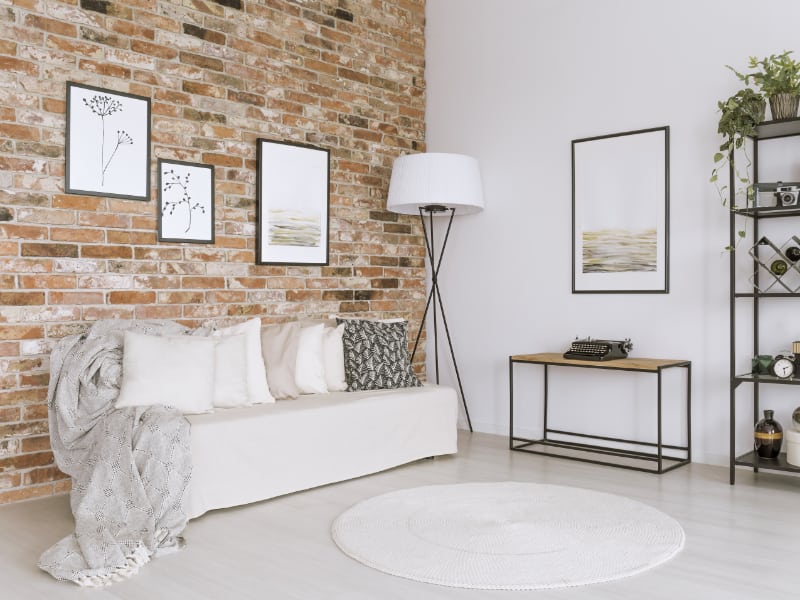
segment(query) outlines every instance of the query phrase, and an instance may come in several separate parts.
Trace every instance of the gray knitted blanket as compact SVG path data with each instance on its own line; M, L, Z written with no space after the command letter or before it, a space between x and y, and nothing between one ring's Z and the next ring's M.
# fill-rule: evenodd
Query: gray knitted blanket
M186 333L186 328L172 322L116 321L98 322L87 334L62 338L51 354L51 374L48 395L50 436L56 463L61 470L72 477L71 507L75 520L75 531L43 553L38 565L56 578L90 586L105 585L131 576L154 555L179 549L184 541L179 536L187 521L183 504L191 473L188 421L175 410L159 406L114 409L114 402L119 392L124 329L162 335Z

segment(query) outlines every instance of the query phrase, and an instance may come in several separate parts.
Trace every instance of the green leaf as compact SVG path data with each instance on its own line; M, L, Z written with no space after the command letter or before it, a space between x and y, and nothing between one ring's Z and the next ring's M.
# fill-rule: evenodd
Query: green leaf
M714 162L718 162L722 160L723 160L724 156L721 152L718 152L714 154L714 159L713 157Z

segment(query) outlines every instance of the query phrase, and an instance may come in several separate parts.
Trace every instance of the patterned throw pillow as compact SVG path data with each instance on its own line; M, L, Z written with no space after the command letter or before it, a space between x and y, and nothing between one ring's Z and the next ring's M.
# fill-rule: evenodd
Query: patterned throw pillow
M412 370L408 353L407 322L382 322L353 319L339 319L338 323L345 323L343 337L345 372L348 391L387 389L410 387L417 387L422 385Z

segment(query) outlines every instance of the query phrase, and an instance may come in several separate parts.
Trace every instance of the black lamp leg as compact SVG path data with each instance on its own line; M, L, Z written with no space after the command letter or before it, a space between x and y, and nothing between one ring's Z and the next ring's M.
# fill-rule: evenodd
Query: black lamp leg
M473 430L453 346L445 313L440 290L438 284L438 274L441 266L444 253L452 225L455 209L450 208L450 217L438 260L434 257L433 230L433 211L428 211L430 234L426 226L424 208L419 208L420 217L425 237L426 249L432 270L431 276L432 284L427 300L425 310L415 342L411 357L412 364L417 349L421 334L424 328L428 311L432 304L433 310L434 353L436 372L436 383L439 384L438 339L438 332L436 310L437 301L449 347L464 410L470 433Z

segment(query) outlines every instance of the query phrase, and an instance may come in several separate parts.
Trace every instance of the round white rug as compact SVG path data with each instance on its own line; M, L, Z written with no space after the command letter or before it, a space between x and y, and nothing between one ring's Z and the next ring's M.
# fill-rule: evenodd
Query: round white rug
M427 486L393 492L360 502L339 516L332 525L332 538L343 552L365 565L390 574L418 581L462 588L523 590L575 586L608 581L636 574L665 562L681 550L685 539L683 530L676 520L654 508L623 497L583 489L543 484L503 482Z

